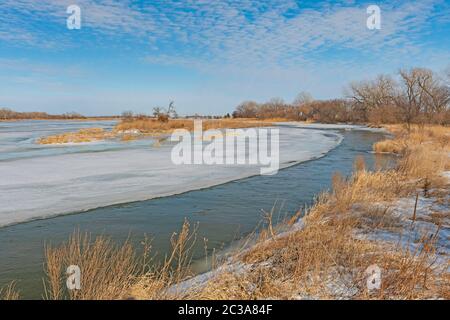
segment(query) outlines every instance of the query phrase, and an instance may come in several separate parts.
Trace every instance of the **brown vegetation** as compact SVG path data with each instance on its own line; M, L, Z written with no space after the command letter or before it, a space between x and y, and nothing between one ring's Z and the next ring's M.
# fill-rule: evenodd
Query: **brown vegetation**
M165 121L159 121L158 119L148 118L143 119L133 119L125 121L121 121L114 129L115 132L124 132L136 130L143 134L151 134L155 135L172 133L171 132L176 129L185 129L191 131L194 129L194 121L191 119L172 119ZM253 119L221 119L219 120L203 120L202 124L203 130L233 128L244 128L270 125L270 123Z
M2 288L0 288L0 300L17 300L20 298L20 294L18 290L16 288L16 283L17 282L13 281L6 286Z
M105 131L101 128L90 128L86 129L82 129L76 132L70 132L41 138L37 140L37 144L57 144L76 143L80 143L96 141L102 140L114 137L113 133Z
M56 144L81 143L97 141L101 140L119 138L122 142L132 141L147 136L158 136L172 133L176 129L185 129L191 132L194 128L194 121L191 119L168 119L162 120L158 118L139 117L137 118L134 117L130 118L125 118L115 126L112 131L106 131L101 128L96 128L82 129L76 132L70 132L44 137L37 140L37 144ZM203 120L202 127L204 131L211 129L242 128L265 126L269 126L271 122L279 121L279 119L267 119L263 121L259 121L254 119L218 119L216 120Z
M45 251L45 275L44 283L45 289L44 298L54 300L69 299L73 300L138 299L144 297L153 299L176 298L180 293L174 291L168 292L167 288L174 286L191 275L189 268L191 261L192 246L195 242L195 230L191 232L189 224L186 220L179 233L174 233L171 239L172 252L160 263L154 263L155 257L150 256L151 250L151 242L146 239L143 243L143 252L140 256L128 240L118 246L110 239L104 236L99 236L93 239L89 234L83 234L76 232L71 236L68 242L58 246L46 246ZM65 282L67 278L66 269L72 265L78 266L81 270L80 289L68 290Z
M83 300L88 299L121 299L126 298L130 284L137 273L138 263L137 257L131 244L127 242L120 246L114 245L110 239L103 237L98 237L94 240L87 234L83 235L76 231L70 238L68 242L58 247L47 246L45 250L46 261L45 266L45 270L47 277L45 283L45 294L44 298L55 300L66 298ZM66 269L72 265L76 265L82 270L81 275L82 290L66 290Z

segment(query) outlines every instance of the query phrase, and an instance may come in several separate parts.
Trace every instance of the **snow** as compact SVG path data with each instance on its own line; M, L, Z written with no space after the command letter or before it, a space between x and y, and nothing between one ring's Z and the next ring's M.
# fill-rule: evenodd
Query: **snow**
M396 228L388 229L383 229L365 230L358 234L358 237L362 237L367 239L397 244L414 252L421 243L420 239L425 235L432 236L436 236L436 240L437 254L445 260L450 254L450 223L449 208L450 198L448 194L443 204L435 198L419 195L417 199L416 216L415 222L412 220L416 198L410 197L401 198L390 204L384 203L373 204L374 206L383 207L388 207L390 212L399 219L400 225ZM440 218L436 220L433 219L433 213L441 214ZM446 171L443 176L449 175Z
M380 132L388 132L383 128L376 128L368 127L363 125L341 124L332 124L316 123L294 122L279 122L278 125L285 125L294 126L300 128L310 129L329 130L357 130L361 131Z
M106 141L88 145L63 147L37 146L34 142L37 137L88 127L111 127L112 123L78 121L69 123L59 122L42 122L0 123L0 211L0 226L8 225L34 219L87 210L99 207L171 195L208 187L234 180L259 174L261 166L249 165L174 165L170 158L172 147L168 142L156 149L150 139L127 143ZM323 156L341 142L342 138L337 132L286 127L280 127L280 168Z

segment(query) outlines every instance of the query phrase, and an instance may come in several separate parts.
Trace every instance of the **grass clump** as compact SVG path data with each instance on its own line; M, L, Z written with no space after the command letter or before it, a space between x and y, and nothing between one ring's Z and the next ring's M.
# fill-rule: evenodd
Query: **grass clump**
M13 281L9 283L9 284L2 288L0 288L0 300L19 300L20 296L20 294L16 287L16 283L17 282Z
M110 132L108 132L101 128L90 128L86 129L82 129L76 132L71 132L59 134L41 138L37 140L37 143L42 145L55 144L80 143L90 142L102 140L109 138L113 136Z
M180 292L166 290L171 286L175 286L190 275L189 268L191 260L191 251L194 241L195 232L190 232L189 222L185 221L179 234L175 233L171 239L172 253L160 264L154 262L155 256L150 256L151 244L147 239L143 242L143 253L139 255L134 247L128 240L121 244L115 244L111 239L104 236L100 236L93 238L87 233L74 232L68 241L58 246L45 246L45 261L44 298L51 300L103 300L126 299L139 299L143 297L150 299L175 298ZM79 267L81 275L80 281L81 289L68 290L66 284L67 275L66 271L68 267L73 265Z

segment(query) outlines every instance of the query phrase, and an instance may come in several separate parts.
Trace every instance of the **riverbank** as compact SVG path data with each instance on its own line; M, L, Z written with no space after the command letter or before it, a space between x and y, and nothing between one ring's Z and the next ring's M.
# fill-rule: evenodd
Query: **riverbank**
M388 126L395 138L374 145L375 150L387 145L403 145L396 168L384 171L367 172L361 160L355 160L355 172L347 179L337 173L333 178L333 189L319 195L314 205L297 221L291 220L284 225L278 226L279 232L271 225L261 232L257 244L233 255L219 268L220 272L213 272L196 282L191 280L189 288L174 285L170 291L176 298L215 299L428 299L449 299L450 286L449 261L450 247L448 241L450 223L449 206L450 193L449 168L449 129L441 127L414 128L409 132L398 126ZM146 285L138 285L134 292L137 298L146 298ZM372 287L368 282L369 276L372 281Z

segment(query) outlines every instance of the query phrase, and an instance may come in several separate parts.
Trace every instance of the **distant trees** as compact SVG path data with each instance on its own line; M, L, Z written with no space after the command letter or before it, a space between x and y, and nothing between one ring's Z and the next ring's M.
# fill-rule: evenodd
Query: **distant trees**
M0 110L0 119L4 120L9 119L13 119L13 116L16 114L18 114L10 109L4 108L3 108L1 109Z
M256 118L257 116L258 111L259 107L258 103L254 101L245 101L238 105L233 115L234 118Z
M334 99L333 100L313 101L310 105L311 110L311 115L306 119L324 123L354 122L354 121L350 107L350 105L347 100L341 99Z
M61 115L51 115L47 113L43 112L17 112L12 110L8 108L0 108L0 120L14 120L37 119L82 119L87 117L75 112L65 113Z
M279 98L274 98L264 103L259 104L253 101L246 101L240 104L233 113L233 118L246 118L269 119L280 118L299 121L312 120L326 123L329 122L341 122L350 121L349 110L349 105L348 101L342 99L328 100L322 101L314 100L310 94L303 92L296 97L293 103L290 104Z
M358 117L360 121L375 123L384 123L403 122L409 125L413 123L449 123L449 114L450 92L449 87L430 70L422 68L413 68L409 70L401 70L398 72L399 78L398 82L388 76L382 75L378 76L375 80L352 83L350 86L351 95L349 96L352 101L353 111Z
M257 118L261 119L274 118L298 118L298 112L297 108L292 105L285 103L283 99L279 98L273 98L267 102L260 104L254 101L246 101L240 104L233 113L233 118Z
M293 105L296 106L300 106L308 104L314 101L314 100L311 94L307 92L303 91L298 94L293 102Z
M132 121L130 120L134 119L134 115L132 111L126 111L122 112L121 116L122 120L127 121Z
M80 119L87 118L79 113L75 112L68 112L63 114L62 113L62 118L67 119Z
M171 101L167 109L162 108L158 107L153 108L153 115L161 122L167 122L171 118L178 118L178 115L175 108L174 103L175 102Z
M408 126L413 123L421 124L426 123L450 124L450 67L446 72L444 79L440 78L432 70L421 68L414 68L407 70L400 70L395 78L388 75L379 75L375 79L351 83L345 92L345 98L341 99L321 100L314 100L308 92L301 92L292 103L285 103L281 98L276 98L264 103L258 103L254 101L245 101L238 105L233 113L233 117L266 119L271 118L283 118L291 120L314 121L327 123L334 122L349 122L378 124L387 123L406 123Z
M178 115L175 108L174 103L172 100L167 107L168 108L154 107L152 111L152 116L161 122L168 122L170 118L178 118ZM152 117L143 113L139 114L135 114L131 111L126 111L122 112L121 117L123 121L129 121L146 119Z

